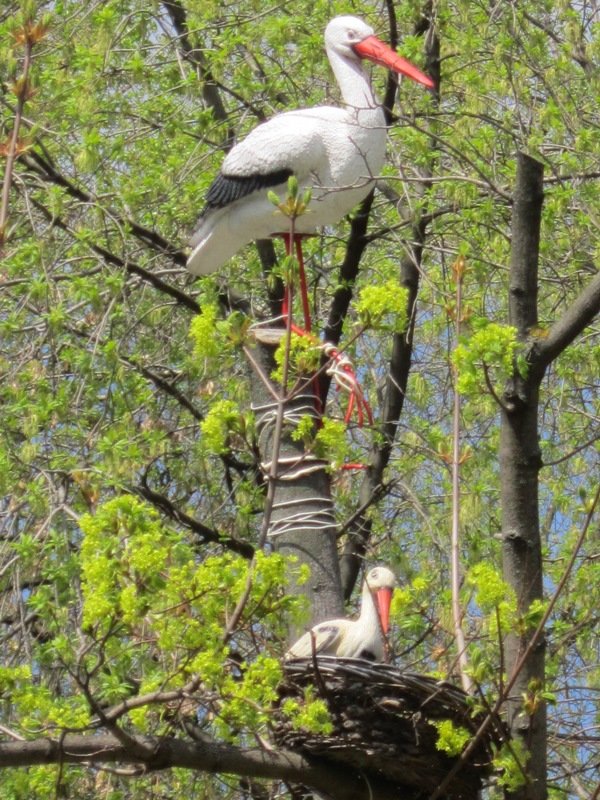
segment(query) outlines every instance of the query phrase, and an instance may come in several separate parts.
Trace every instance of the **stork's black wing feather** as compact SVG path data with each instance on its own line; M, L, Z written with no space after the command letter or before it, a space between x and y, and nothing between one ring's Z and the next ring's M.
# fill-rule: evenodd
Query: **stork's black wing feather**
M293 174L293 170L286 168L265 174L256 174L245 176L226 175L221 173L217 176L209 188L206 198L206 206L203 213L209 210L222 208L257 191L267 189L285 182Z

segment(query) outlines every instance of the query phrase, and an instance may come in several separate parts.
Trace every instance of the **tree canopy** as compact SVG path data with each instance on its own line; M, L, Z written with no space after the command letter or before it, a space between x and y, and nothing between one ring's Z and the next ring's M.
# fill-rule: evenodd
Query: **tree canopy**
M268 796L262 778L285 790L296 783L337 797L367 797L353 780L272 744L272 709L290 631L355 608L353 591L365 563L384 562L397 574L390 645L394 664L457 683L473 694L476 709L506 719L512 741L500 751L488 796L597 798L600 575L597 552L600 432L600 72L600 10L596 2L370 2L219 3L195 0L7 0L0 12L0 148L3 190L0 200L0 623L0 785L4 798L99 797ZM373 81L390 114L387 159L376 189L347 220L304 243L315 329L351 360L372 417L346 416L349 399L325 371L327 359L312 341L265 345L258 326L281 314L282 278L291 268L278 241L246 247L218 274L196 280L185 271L187 240L225 152L258 123L285 109L339 101L321 39L328 20L338 13L355 13L437 80L433 94L373 67ZM310 694L285 712L300 728L328 731L327 708ZM293 387L317 387L326 399L322 422L304 410ZM315 466L282 480L281 459ZM300 521L289 527L289 503L296 503ZM295 406L291 427L283 418L285 404Z

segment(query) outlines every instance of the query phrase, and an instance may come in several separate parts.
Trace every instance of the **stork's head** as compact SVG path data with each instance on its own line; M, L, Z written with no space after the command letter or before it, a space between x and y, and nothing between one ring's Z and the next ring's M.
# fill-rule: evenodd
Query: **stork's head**
M389 626L389 613L392 596L396 583L396 579L394 573L386 567L379 566L371 569L366 576L365 581L377 607L383 632L387 633Z
M429 88L434 88L434 82L426 75L408 61L400 56L374 35L373 29L362 20L353 16L345 15L336 17L330 21L325 30L325 42L327 48L350 60L368 59L373 62L404 75Z
M356 17L348 15L334 17L328 24L325 30L325 43L327 47L331 47L342 55L349 57L356 56L354 49L355 46L365 39L374 35L374 30L362 20Z

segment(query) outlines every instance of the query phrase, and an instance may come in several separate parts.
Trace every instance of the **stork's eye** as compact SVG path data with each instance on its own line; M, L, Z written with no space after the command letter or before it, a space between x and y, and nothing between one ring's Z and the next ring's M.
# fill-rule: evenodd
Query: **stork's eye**
M353 41L354 41L359 38L355 30L349 30L348 33L348 38Z

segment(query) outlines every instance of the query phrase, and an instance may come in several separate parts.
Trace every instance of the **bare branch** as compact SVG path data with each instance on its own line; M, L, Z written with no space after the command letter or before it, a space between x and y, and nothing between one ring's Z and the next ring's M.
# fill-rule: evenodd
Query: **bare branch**
M0 767L24 767L46 764L102 764L118 762L122 764L142 764L146 772L171 768L184 768L213 774L226 773L241 775L247 778L271 778L307 785L330 796L343 797L347 800L386 800L392 788L384 782L369 782L358 772L354 773L347 768L337 769L330 764L310 761L292 752L245 748L209 740L192 742L170 737L163 738L147 736L132 737L136 744L135 753L111 734L81 735L70 734L60 738L42 738L32 741L0 742ZM152 752L150 756L140 763L139 752Z
M551 328L548 336L544 339L537 340L534 347L535 353L535 363L540 365L544 369L563 352L566 348L600 312L600 271L591 282L579 295L559 320Z

